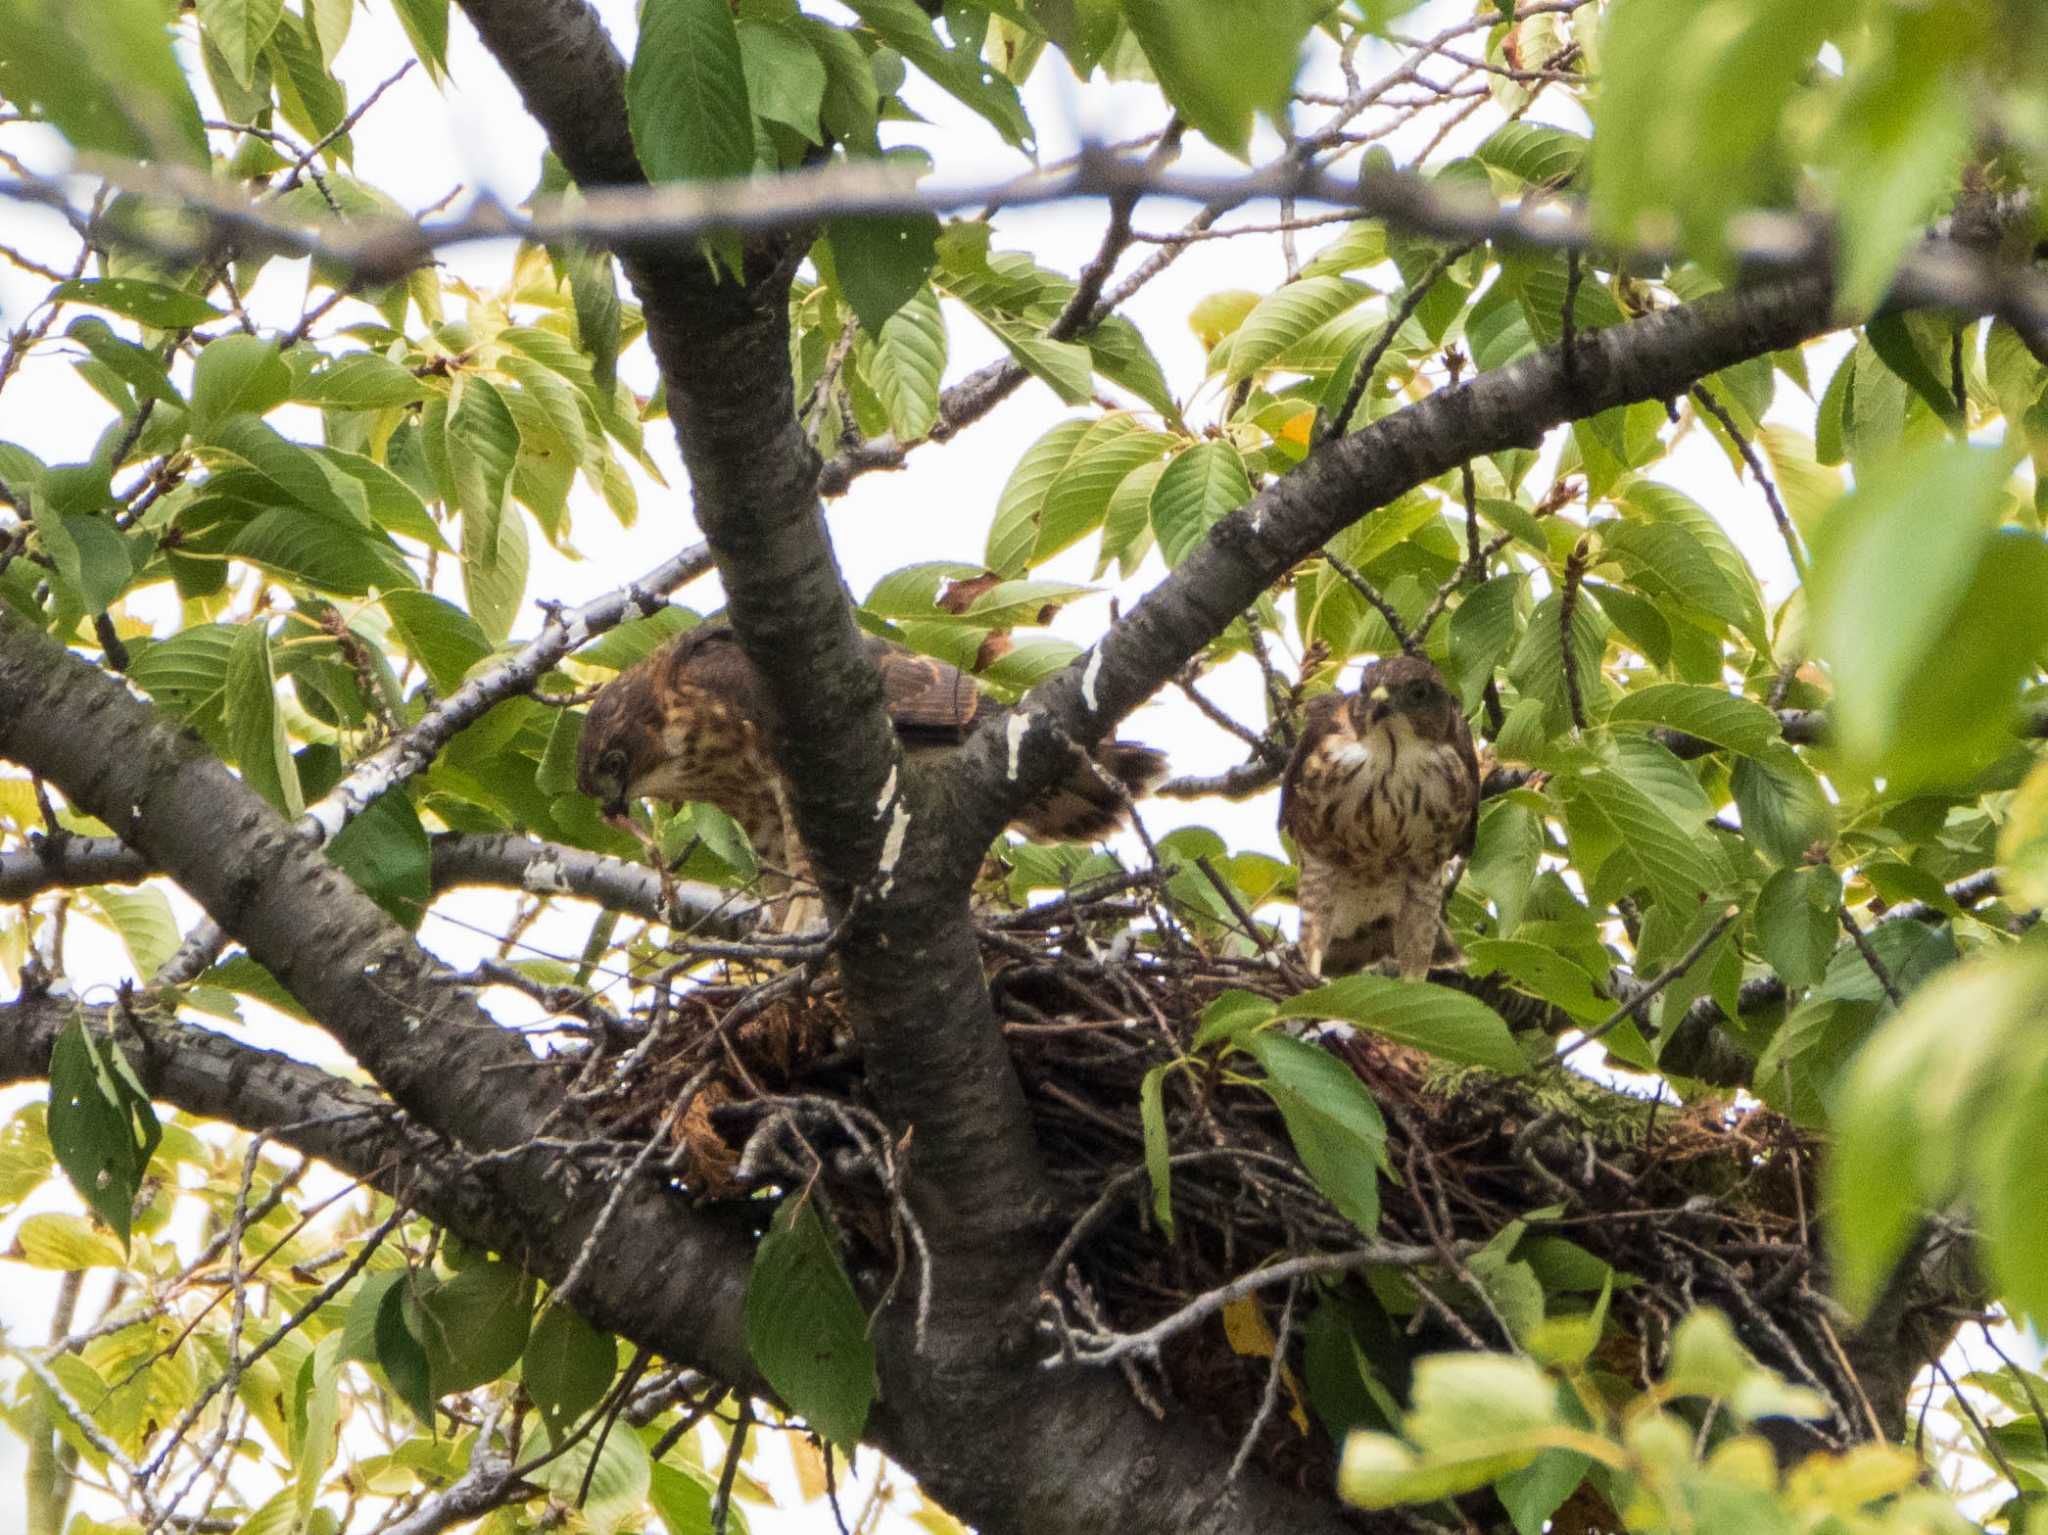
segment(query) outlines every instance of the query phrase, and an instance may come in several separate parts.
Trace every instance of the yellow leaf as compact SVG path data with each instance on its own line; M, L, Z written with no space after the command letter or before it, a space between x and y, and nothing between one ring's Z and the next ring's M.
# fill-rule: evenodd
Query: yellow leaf
M1234 1352L1243 1357L1270 1359L1274 1353L1276 1339L1256 1298L1246 1295L1226 1304L1222 1314L1227 1339ZM1283 1366L1282 1381L1290 1400L1289 1417L1302 1434L1309 1432L1309 1423L1302 1394L1291 1368Z
M1232 289L1211 294L1197 303L1189 313L1189 324L1206 349L1212 349L1225 336L1234 332L1260 300L1260 294L1246 290Z
M25 1218L18 1229L16 1240L17 1256L32 1266L61 1271L99 1267L124 1268L127 1263L119 1243L108 1233L95 1227L86 1217L63 1213L41 1213Z

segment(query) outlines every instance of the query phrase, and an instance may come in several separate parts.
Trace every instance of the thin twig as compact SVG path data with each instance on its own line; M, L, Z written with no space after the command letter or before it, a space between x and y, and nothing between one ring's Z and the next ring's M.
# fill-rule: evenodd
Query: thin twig
M1747 436L1743 433L1731 414L1702 383L1694 384L1691 392L1696 402L1716 420L1734 443L1744 463L1764 494L1796 574L1803 583L1806 570L1806 560L1797 532L1790 519L1775 483Z
M1574 623L1583 577L1590 562L1591 547L1589 538L1581 537L1567 560L1560 595L1558 619L1562 672L1572 724L1582 734L1588 727L1582 694L1574 632Z
M1856 921L1846 905L1838 908L1839 921L1894 1008L1903 1006L1903 995L1866 933Z
M1738 905L1730 904L1700 938L1672 965L1635 993L1607 1018L1575 1040L1556 1051L1539 1070L1561 1065L1581 1048L1604 1037L1624 1022L1640 1014L1641 1010L1671 984L1686 973L1725 931L1741 912Z

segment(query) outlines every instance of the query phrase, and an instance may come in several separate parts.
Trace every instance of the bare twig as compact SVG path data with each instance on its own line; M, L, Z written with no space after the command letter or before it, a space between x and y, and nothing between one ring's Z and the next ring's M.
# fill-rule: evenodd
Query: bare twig
M1560 1048L1544 1064L1544 1068L1560 1065L1581 1048L1604 1037L1630 1018L1639 1016L1641 1010L1671 984L1685 974L1719 938L1740 913L1740 906L1730 904L1701 937L1673 964L1637 991L1607 1018L1572 1042Z

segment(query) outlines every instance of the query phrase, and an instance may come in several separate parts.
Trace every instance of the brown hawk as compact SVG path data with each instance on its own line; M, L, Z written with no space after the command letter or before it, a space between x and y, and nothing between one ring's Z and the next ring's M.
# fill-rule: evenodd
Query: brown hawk
M1470 730L1461 708L1435 667L1419 656L1401 655L1369 664L1356 694L1324 693L1308 701L1302 733L1283 782L1279 825L1294 837L1300 864L1298 887L1303 957L1314 974L1351 972L1388 957L1403 978L1425 976L1440 942L1450 947L1441 920L1444 868L1455 855L1470 855L1476 834L1479 774Z
M605 685L591 706L578 749L578 787L601 802L608 814L620 814L634 797L708 802L740 823L764 863L780 860L785 875L807 879L810 867L796 836L786 785L776 763L772 740L776 726L765 688L729 626L709 622L688 630ZM956 747L979 725L1005 720L1012 710L983 694L971 675L872 635L864 643L882 678L886 708L908 755L916 758ZM1024 808L1013 824L1034 838L1053 841L1099 839L1122 822L1126 800L1148 792L1166 773L1163 753L1134 743L1113 740L1096 747L1091 760L1075 749L1072 770ZM792 904L783 925L801 925Z

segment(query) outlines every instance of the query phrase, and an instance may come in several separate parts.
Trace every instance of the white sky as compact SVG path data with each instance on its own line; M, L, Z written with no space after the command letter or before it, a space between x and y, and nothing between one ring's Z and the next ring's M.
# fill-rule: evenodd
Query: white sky
M1068 411L1036 381L951 442L916 449L905 472L868 474L828 509L839 561L856 597L887 572L918 560L979 560L998 492L1023 450ZM354 129L356 175L414 209L437 203L456 187L516 202L534 183L542 137L458 10L451 29L449 86L438 91L416 67ZM532 599L575 603L608 591L696 537L672 434L657 421L646 439L675 492L642 480L639 524L624 531L579 483L575 534L585 559L569 561L535 537L528 607L515 632L531 635L540 620ZM1200 242L1126 306L1184 403L1200 386L1205 355L1185 319L1200 298L1221 288L1272 289L1286 273L1277 238ZM22 443L50 463L85 458L107 418L105 403L71 372L63 344L47 344L0 398L0 439ZM1115 140L1155 131L1164 119L1153 87L1079 83L1049 54L1025 90L1045 161L1068 154L1082 139ZM1716 511L1776 599L1790 589L1790 571L1759 491L1738 481L1706 433L1695 431L1656 472ZM910 97L932 123L884 125L901 141L930 146L947 181L993 179L1027 168L981 121L933 90L912 85ZM1074 274L1096 250L1103 218L1099 205L1023 209L997 218L997 248L1029 249L1042 264ZM1241 761L1245 749L1170 693L1130 718L1121 733L1167 748L1177 773L1213 772ZM1143 816L1154 837L1188 823L1214 827L1234 849L1279 852L1272 793L1244 803L1152 801ZM444 901L420 937L459 968L492 951L515 896L472 891ZM411 54L388 5L359 9L336 67L356 102ZM1082 646L1100 636L1113 590L1127 608L1164 573L1155 552L1134 579L1068 606L1054 628ZM25 1342L44 1336L52 1290L13 1266L0 1296L0 1324ZM103 932L74 920L66 960L80 986L127 974L126 956ZM0 242L62 260L73 247L54 215L0 206ZM1006 354L973 318L949 301L949 382ZM1246 661L1211 674L1203 690L1254 729L1264 719L1257 673ZM303 264L273 261L248 301L253 312L291 322L303 293ZM326 1036L273 1018L251 1027L251 1040L333 1065L345 1060ZM450 249L447 267L486 291L505 281L511 244ZM0 264L0 326L20 325L47 285ZM58 165L41 130L0 126L0 144L43 166ZM530 937L539 947L575 952L588 915L545 922ZM1454 0L1430 0L1403 29L1423 36L1472 12ZM1169 232L1193 210L1153 199L1138 209L1139 230ZM1086 583L1094 565L1090 539L1040 573ZM17 1527L8 1512L18 1446L0 1435L0 1528ZM632 0L596 0L624 51L633 37ZM1183 166L1221 171L1234 165L1191 134ZM655 381L644 345L622 359L624 374L644 395ZM715 575L676 595L701 611L718 606ZM510 1022L535 1016L525 998L495 993L494 1009ZM1469 148L1497 119L1483 112L1450 143ZM1360 71L1371 79L1393 56L1385 48L1360 56ZM787 1528L831 1527L823 1507L788 1520ZM1340 226L1300 235L1304 260ZM1262 127L1254 162L1271 160L1280 144ZM1584 122L1560 96L1554 120L1582 130ZM1195 424L1214 415L1214 390L1196 401ZM1270 222L1276 208L1246 208L1236 221ZM311 412L283 428L318 436ZM1138 245L1122 261L1126 272L1155 248ZM187 926L196 914L189 902L173 897Z

